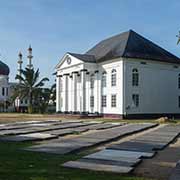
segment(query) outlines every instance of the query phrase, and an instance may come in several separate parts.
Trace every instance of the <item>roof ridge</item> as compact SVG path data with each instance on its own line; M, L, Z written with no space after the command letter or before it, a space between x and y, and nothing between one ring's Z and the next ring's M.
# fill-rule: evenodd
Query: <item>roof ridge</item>
M125 55L126 49L128 45L129 39L132 32L134 32L134 31L130 29L128 33L129 33L125 46L122 54L122 57Z

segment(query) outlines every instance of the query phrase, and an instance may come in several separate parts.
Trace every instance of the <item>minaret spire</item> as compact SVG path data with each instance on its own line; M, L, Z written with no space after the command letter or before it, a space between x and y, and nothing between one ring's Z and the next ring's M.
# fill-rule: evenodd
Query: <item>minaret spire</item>
M22 57L22 53L20 51L18 55L19 58L17 64L18 62L18 70L19 76L21 76L22 64L23 64ZM21 81L18 82L21 83Z
M27 57L29 61L27 66L28 66L29 69L32 69L33 68L32 61L33 56L32 55L32 51L31 44L28 49L28 56Z

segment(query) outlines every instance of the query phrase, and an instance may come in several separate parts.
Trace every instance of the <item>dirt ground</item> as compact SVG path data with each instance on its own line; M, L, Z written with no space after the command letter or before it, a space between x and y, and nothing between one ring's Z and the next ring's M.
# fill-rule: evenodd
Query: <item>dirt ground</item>
M134 174L140 176L157 179L158 180L168 180L169 177L172 172L172 170L176 165L177 161L180 160L180 138L178 138L175 142L171 144L163 150L158 152L155 157L151 159L147 159L143 160L141 164L135 168Z

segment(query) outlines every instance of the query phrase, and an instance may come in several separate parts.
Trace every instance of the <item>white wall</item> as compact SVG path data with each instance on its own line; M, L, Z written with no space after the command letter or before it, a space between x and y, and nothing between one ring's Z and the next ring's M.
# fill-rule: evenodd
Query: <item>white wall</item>
M102 95L106 95L107 97L107 107L100 108L102 109L102 113L107 114L122 114L123 112L123 62L121 58L119 58L117 59L111 60L101 63L99 68L101 76L102 78L102 74L105 70L107 73L107 86L106 88L102 88ZM117 79L116 86L111 87L111 73L112 69L116 69L117 73ZM111 107L111 96L112 94L116 94L117 102L117 106L115 107Z
M125 59L124 64L124 71L125 77L124 81L125 87L124 93L125 98L124 103L124 114L134 114L167 113L180 113L180 109L178 106L178 97L180 94L180 89L178 89L178 75L180 72L180 67L178 64L178 68L173 67L177 64L172 64L150 61L131 59ZM132 68L137 68L139 72L139 87L132 87ZM135 94L139 94L139 107L134 107L132 101L132 96L133 92ZM145 62L148 64L141 64L141 62ZM127 109L128 105L131 108Z
M8 76L4 75L0 75L0 100L3 101L9 100L10 96L11 96L11 92L9 83L9 79ZM2 91L4 90L2 90L4 88L5 93L3 96ZM6 94L7 92L7 88L8 90L8 95Z

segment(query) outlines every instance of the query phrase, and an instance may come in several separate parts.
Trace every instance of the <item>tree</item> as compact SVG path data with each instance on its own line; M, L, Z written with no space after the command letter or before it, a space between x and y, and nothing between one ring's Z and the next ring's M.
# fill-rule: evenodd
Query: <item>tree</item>
M31 68L25 68L25 70L20 70L21 75L16 75L16 77L15 79L19 80L20 83L17 85L14 91L14 99L17 98L23 98L27 97L29 102L28 111L30 113L34 112L33 111L33 101L34 101L36 96L41 93L42 89L42 88L45 84L46 81L50 81L49 80L48 78L44 78L40 80L39 79L40 73L38 68L35 72L34 68L30 69Z

